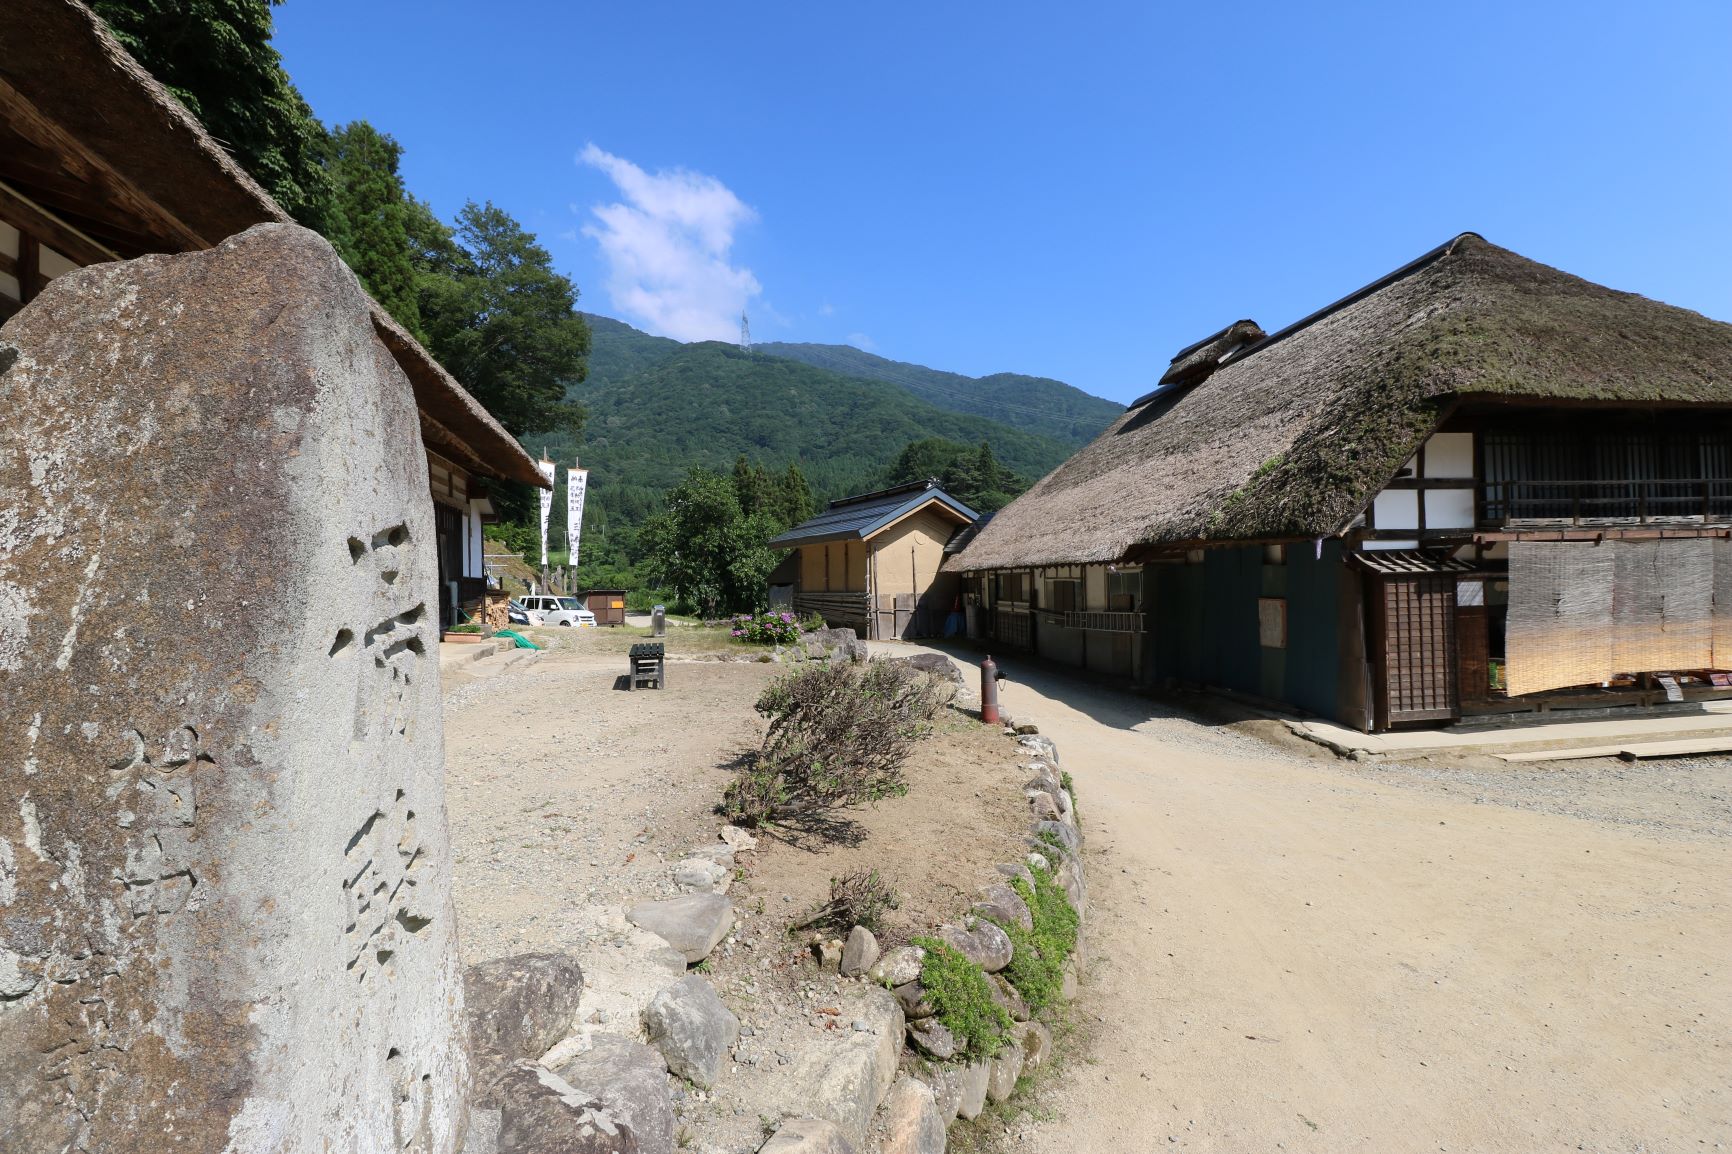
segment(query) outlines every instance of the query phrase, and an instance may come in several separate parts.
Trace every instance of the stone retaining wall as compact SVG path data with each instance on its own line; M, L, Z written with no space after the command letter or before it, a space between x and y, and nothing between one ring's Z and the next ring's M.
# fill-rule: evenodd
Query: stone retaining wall
M910 944L881 953L872 933L857 925L844 940L817 942L818 966L840 981L816 1015L830 1015L837 1029L817 1031L811 1048L761 1064L762 1022L756 1032L718 997L701 963L734 933L735 911L727 895L738 853L751 853L756 841L744 831L725 826L722 844L697 847L670 868L680 896L643 902L626 910L620 938L600 977L608 990L597 1003L569 960L531 955L469 968L477 1088L466 1154L545 1154L564 1151L669 1154L685 1140L678 1115L693 1103L717 1103L738 1116L748 1102L769 1129L768 1138L695 1145L702 1154L943 1154L952 1121L977 1118L990 1104L1009 1100L1022 1073L1051 1059L1052 1035L1002 973L1016 958L1012 937L1000 925L1033 929L1034 916L1011 882L1047 870L1078 917L1078 946L1064 964L1060 999L1074 998L1087 898L1076 809L1050 738L1005 729L1018 740L1020 792L1028 807L1027 854L980 881L979 898L959 922L939 927L934 936L974 963L1013 1025L997 1054L973 1060L924 999L920 983L925 951ZM578 995L599 1009L577 1021Z

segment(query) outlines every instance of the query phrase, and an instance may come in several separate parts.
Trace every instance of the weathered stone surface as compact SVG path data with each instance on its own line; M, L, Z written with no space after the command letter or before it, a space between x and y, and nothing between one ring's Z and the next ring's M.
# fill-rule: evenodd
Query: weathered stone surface
M820 969L828 971L835 971L839 969L843 955L844 945L840 939L822 939L812 944L812 950Z
M921 653L900 659L907 665L943 680L960 685L965 681L962 672L948 656L937 653Z
M886 952L867 972L868 979L880 985L897 986L916 980L920 974L926 951L916 946L901 946Z
M604 947L589 949L585 956L585 988L576 1026L570 1035L542 1058L554 1070L587 1047L593 1035L636 1031L641 1023L643 1010L659 991L686 976L690 970L684 956L659 937L628 922L623 913L604 908L591 911L594 916L589 929L593 941L608 943Z
M715 893L724 892L731 877L731 870L711 858L694 856L680 861L673 866L672 876L674 883L681 889L688 892Z
M956 1115L969 1120L977 1118L986 1106L991 1067L990 1059L970 1063L961 1070L961 1093Z
M950 925L941 926L937 936L960 952L963 956L990 974L1007 967L1012 957L1013 948L1009 938L998 926L988 921L970 918L972 925L967 928Z
M993 999L1009 1013L1016 1022L1027 1021L1031 1015L1026 1002L1017 990L1000 974L993 974L988 976Z
M1025 790L1031 817L1036 820L1060 820L1060 813L1057 802L1052 795L1043 790Z
M0 441L0 715L10 753L0 780L0 937L12 997L0 1011L0 1144L23 1150L123 1151L168 1133L179 1151L453 1150L468 1084L444 807L434 522L414 390L376 335L360 285L323 239L295 226L256 227L207 251L87 267L56 278L0 332Z
M1012 727L1015 734L1019 736L1034 736L1039 734L1038 726L1031 723L1022 723Z
M555 1073L535 1063L522 1060L509 1073L500 1086L501 1110L497 1154L639 1154L641 1148L629 1124L614 1115L596 1098L567 1083Z
M1019 744L1024 748L1029 750L1037 756L1046 758L1056 764L1059 760L1055 745L1049 737L1035 735L1025 735L1018 738Z
M1061 861L1054 876L1054 880L1065 894L1070 904L1080 916L1086 912L1087 900L1087 887L1085 877L1079 863L1074 858Z
M687 854L687 858L703 858L712 861L726 869L731 870L735 867L735 849L726 843L719 842L690 849Z
M1025 1068L1034 1068L1044 1063L1052 1052L1052 1041L1050 1032L1045 1025L1034 1021L1021 1021L1016 1032L1021 1046Z
M1014 1092L1015 1084L1023 1069L1024 1059L1020 1041L1014 1039L1003 1046L998 1054L990 1060L987 1094L991 1101L997 1103L1007 1102Z
M499 1154L499 1133L502 1121L502 1110L497 1107L480 1107L472 1104L468 1114L469 1122L468 1129L461 1147L461 1154Z
M1009 884L997 883L986 887L981 892L981 898L973 905L973 910L977 915L1007 925L1014 924L1031 931L1033 927L1032 915L1025 902Z
M998 873L1008 879L1020 879L1032 888L1034 880L1029 864L1025 861L1014 863L1002 863L995 867Z
M757 838L744 829L730 824L721 827L719 835L725 844L736 853L751 851L757 847Z
M539 1057L567 1034L576 1015L583 986L583 974L575 957L561 953L531 953L488 960L467 967L463 979L472 1048L489 1050L508 1060Z
M946 1124L957 1115L962 1102L966 1072L964 1067L953 1063L933 1066L928 1075L937 1110L941 1118ZM981 1094L984 1102L984 1086Z
M787 1119L758 1149L758 1154L855 1154L856 1147L835 1123L823 1119L809 1118Z
M666 1075L667 1065L661 1054L633 1038L599 1033L592 1038L590 1047L559 1066L557 1073L571 1086L596 1098L612 1117L623 1121L634 1132L641 1154L666 1154L673 1149L676 1132L676 1115Z
M866 985L852 998L844 999L843 1018L863 1020L868 1028L827 1039L827 1046L802 1055L799 1073L789 1081L787 1107L836 1123L852 1143L862 1146L875 1111L893 1082L904 1038L904 1021L899 1003L888 991Z
M866 927L857 925L851 929L844 945L840 961L840 971L844 976L855 977L862 975L876 963L880 955L880 949L875 936Z
M925 989L918 980L898 985L893 991L904 1011L905 1019L916 1020L930 1017L936 1012L935 1008L927 998Z
M1071 855L1079 853L1081 849L1081 834L1074 826L1055 821L1037 821L1034 826L1034 831L1037 837L1043 834L1053 834Z
M880 1145L880 1154L943 1154L946 1146L946 1119L941 1116L932 1088L920 1080L905 1076L898 1078L886 1097L882 1108L884 1136Z
M824 628L805 634L801 642L805 654L812 658L822 658L828 656L830 660L862 663L869 659L866 645L851 629L839 628Z
M1064 1001L1074 1000L1078 992L1078 970L1074 957L1066 961L1062 971L1060 994Z
M955 1056L960 1046L953 1033L936 1018L931 1016L908 1022L907 1031L909 1041L920 1052L936 1060L946 1060Z
M627 916L632 923L657 935L685 956L688 963L700 962L728 932L734 924L733 904L726 897L713 894L692 894L666 900L641 903L628 909Z
M706 1089L713 1085L731 1048L739 1038L739 1022L721 1001L711 986L700 974L691 974L656 994L645 1010L644 1019L647 1038L661 1052L671 1071Z

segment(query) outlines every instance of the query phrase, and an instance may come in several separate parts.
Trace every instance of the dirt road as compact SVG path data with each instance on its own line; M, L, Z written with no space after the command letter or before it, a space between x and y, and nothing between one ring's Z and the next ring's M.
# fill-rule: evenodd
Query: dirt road
M1657 1151L1718 1149L1732 1141L1732 845L1725 822L1667 821L1668 812L1725 811L1732 785L1729 763L1697 763L1686 772L1657 763L1626 814L1571 814L1568 799L1532 795L1605 784L1527 773L1519 787L1453 789L1446 776L1315 762L1240 733L1157 712L1149 702L1035 670L1012 670L1004 706L1053 736L1076 784L1091 857L1091 980L1080 1006L1096 1036L1045 1101L1058 1120L1030 1125L1018 1146L1043 1151Z

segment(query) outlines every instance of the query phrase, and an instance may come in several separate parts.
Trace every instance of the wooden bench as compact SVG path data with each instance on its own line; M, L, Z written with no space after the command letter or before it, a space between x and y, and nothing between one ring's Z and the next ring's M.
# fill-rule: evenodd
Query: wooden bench
M641 685L646 686L653 682L657 689L665 688L665 648L663 643L637 643L629 649L630 670L627 690L634 690Z

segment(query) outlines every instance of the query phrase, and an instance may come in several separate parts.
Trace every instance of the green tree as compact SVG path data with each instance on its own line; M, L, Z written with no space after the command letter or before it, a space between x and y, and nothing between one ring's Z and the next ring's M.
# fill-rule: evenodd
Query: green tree
M394 138L377 130L363 119L331 131L326 162L333 188L329 238L375 299L411 333L423 339L409 227L410 205L398 169L403 149Z
M916 482L935 477L947 493L980 512L997 510L1027 488L1027 483L1014 473L999 465L989 443L983 440L977 448L944 438L934 437L911 442L906 445L886 474L886 483L891 485Z
M940 478L955 462L958 457L969 451L965 445L942 437L929 437L907 443L887 471L886 484L895 485Z
M738 501L744 514L748 516L759 513L766 513L773 517L779 517L779 497L777 484L770 476L761 463L749 461L743 452L736 459L732 479Z
M767 594L766 580L777 559L764 544L778 527L766 512L748 516L742 511L730 477L702 468L694 468L669 494L665 511L651 518L640 531L639 543L644 552L644 569L652 584L667 589L707 618L730 612L751 612L763 607Z
M176 97L294 219L321 232L328 232L332 186L322 162L325 131L282 67L280 54L272 47L272 8L282 0L92 0L92 6L128 51Z
M459 214L455 229L444 226L424 203L412 202L407 209L406 229L416 270L417 305L430 352L509 430L520 436L536 433L578 434L585 416L582 406L567 399L567 388L584 380L590 341L588 326L576 311L577 291L568 278L554 272L548 252L509 214L491 204L469 203Z
M779 483L776 504L781 528L787 528L799 524L813 516L816 508L814 497L803 472L797 462L790 462Z

